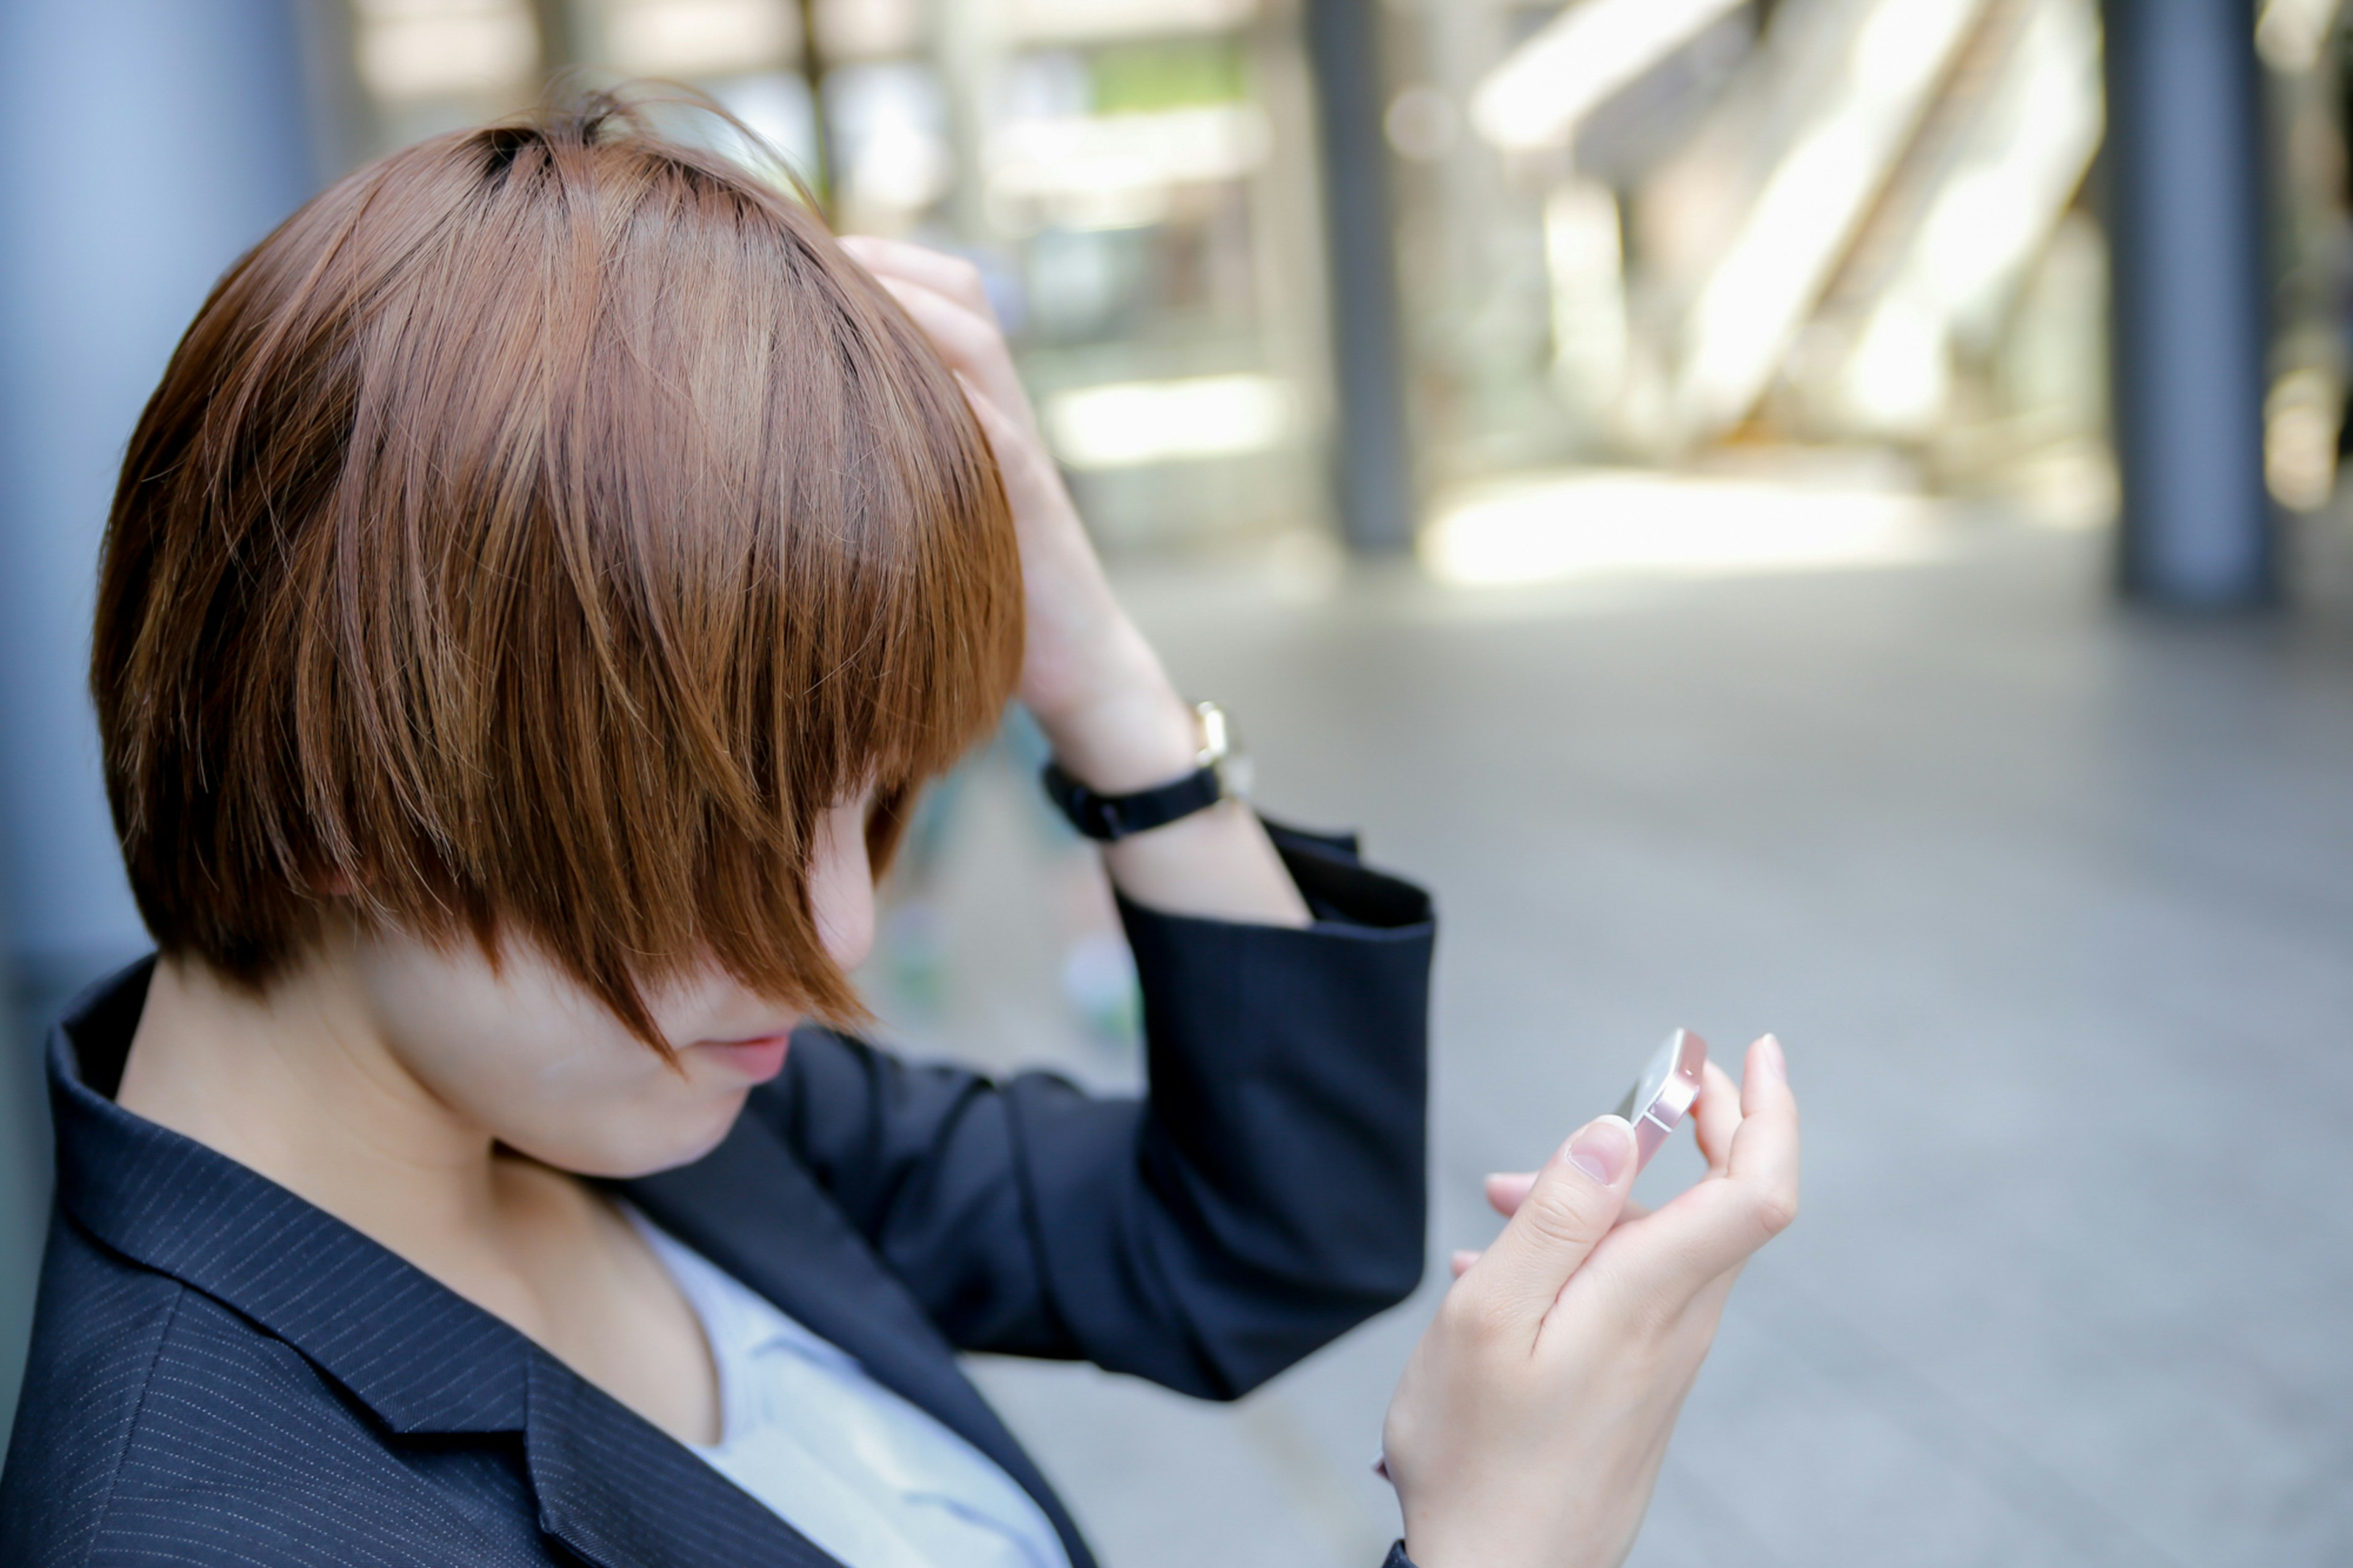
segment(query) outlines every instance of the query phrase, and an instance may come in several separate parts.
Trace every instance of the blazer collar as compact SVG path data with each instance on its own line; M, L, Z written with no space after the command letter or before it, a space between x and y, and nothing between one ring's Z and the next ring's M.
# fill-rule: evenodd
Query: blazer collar
M120 1108L112 1100L152 976L152 958L97 984L74 1004L49 1040L47 1065L57 1137L58 1203L66 1215L114 1251L217 1300L293 1347L397 1434L519 1434L544 1531L600 1568L839 1567L833 1560L691 1452L584 1380L521 1333L334 1217L243 1164Z

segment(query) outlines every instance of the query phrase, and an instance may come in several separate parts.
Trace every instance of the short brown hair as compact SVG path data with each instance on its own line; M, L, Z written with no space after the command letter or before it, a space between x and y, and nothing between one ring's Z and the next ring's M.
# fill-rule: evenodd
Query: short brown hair
M927 341L801 203L726 160L657 134L640 103L604 95L421 143L360 170L307 204L227 272L180 344L130 444L103 549L91 669L109 790L133 891L157 943L259 988L315 933L328 888L348 888L368 917L443 941L525 931L647 1041L660 1046L641 992L709 958L761 993L838 1019L861 1016L850 982L823 951L807 898L808 852L819 814L871 781L880 791L870 846L885 860L910 791L988 730L1015 682L1023 632L1014 528L985 436Z

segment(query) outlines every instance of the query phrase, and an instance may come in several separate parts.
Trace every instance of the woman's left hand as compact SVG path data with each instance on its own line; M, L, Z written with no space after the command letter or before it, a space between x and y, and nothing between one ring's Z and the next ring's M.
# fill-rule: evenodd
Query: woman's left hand
M849 237L841 244L907 311L959 380L993 449L1016 522L1024 579L1027 635L1019 692L1066 772L1101 794L1116 795L1157 787L1194 770L1201 743L1195 716L1177 694L1152 647L1118 603L1042 436L976 268L961 258L913 244L871 237ZM1310 913L1261 827L1241 802L1231 801L1109 846L1105 857L1115 880L1134 898L1169 911L1276 924L1304 925Z

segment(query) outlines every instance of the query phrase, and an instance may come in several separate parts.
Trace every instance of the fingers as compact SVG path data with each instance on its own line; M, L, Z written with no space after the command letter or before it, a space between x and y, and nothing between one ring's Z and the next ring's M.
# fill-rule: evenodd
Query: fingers
M1490 1205L1507 1218L1514 1215L1537 1180L1537 1172L1492 1173L1485 1178L1485 1194ZM1482 1254L1477 1249L1458 1249L1450 1256L1453 1278L1460 1278ZM1622 1205L1615 1224L1621 1226L1645 1217L1651 1212L1646 1205L1629 1197Z
M971 376L958 370L954 375L1002 464L1011 460L1008 444L1018 440L1020 433L985 388Z
M1798 1205L1799 1179L1799 1131L1797 1105L1788 1083L1784 1050L1777 1037L1768 1034L1751 1046L1744 1069L1741 1122L1732 1142L1728 1167L1731 1177L1765 1194L1794 1215Z
M973 381L1024 436L1036 437L1036 421L978 268L959 258L916 245L869 236L846 237L840 243L912 316L952 369Z
M1537 1179L1537 1172L1492 1173L1484 1179L1484 1193L1489 1205L1506 1218L1514 1215Z
M840 240L844 249L880 279L896 278L924 287L995 322L995 312L979 269L963 258L912 243L872 236L847 236Z
M1694 1135L1712 1175L1724 1175L1728 1168L1731 1147L1741 1120L1740 1089L1720 1065L1712 1059L1704 1064L1702 1088L1693 1112Z
M904 308L955 367L966 372L989 368L990 362L1005 357L1003 340L992 320L934 289L888 274L880 278L881 285Z
M1768 1035L1749 1048L1741 1092L1743 1114L1731 1140L1725 1173L1704 1180L1660 1209L1612 1253L1612 1270L1625 1289L1689 1298L1712 1280L1735 1268L1795 1219L1799 1204L1799 1136L1798 1115L1778 1042Z
M1035 435L1034 416L1004 340L994 321L927 287L893 276L883 276L879 281L914 321L953 371L972 383L1025 435Z
M955 376L996 458L1018 519L1031 516L1059 487L1059 476L1030 430L1016 423L985 386L959 371Z
M1493 1173L1485 1178L1485 1193L1490 1205L1507 1218L1515 1214L1537 1180L1537 1172ZM1451 1254L1450 1263L1452 1278L1460 1279L1483 1254L1479 1249L1457 1249ZM1629 1198L1622 1205L1615 1224L1623 1225L1647 1216L1651 1211L1645 1205Z
M1776 1034L1767 1033L1751 1044L1744 1068L1743 1114L1752 1113L1777 1089L1783 1097L1788 1097L1788 1073L1785 1051ZM1757 1069L1761 1063L1765 1070L1760 1073ZM1752 1093L1763 1098L1751 1099Z
M1526 1322L1540 1321L1569 1279L1617 1221L1634 1177L1635 1148L1631 1129L1622 1119L1605 1115L1579 1129L1538 1173L1505 1228L1465 1275L1465 1285L1477 1287L1490 1310Z
M1717 1063L1708 1063L1693 1115L1696 1140L1708 1163L1710 1176L1652 1215L1630 1201L1634 1149L1630 1128L1613 1116L1588 1124L1540 1172L1491 1173L1483 1184L1488 1203L1511 1222L1485 1252L1458 1251L1451 1258L1451 1272L1491 1297L1493 1305L1514 1316L1543 1313L1603 1237L1640 1219L1639 1233L1613 1244L1611 1270L1619 1288L1689 1300L1729 1273L1793 1219L1798 1207L1799 1138L1796 1108L1779 1041L1768 1034L1750 1047L1739 1085Z

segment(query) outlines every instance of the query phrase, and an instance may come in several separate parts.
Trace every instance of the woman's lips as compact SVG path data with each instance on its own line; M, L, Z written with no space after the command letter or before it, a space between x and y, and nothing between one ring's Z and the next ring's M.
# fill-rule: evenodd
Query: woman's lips
M776 1077L782 1069L789 1044L787 1033L745 1040L721 1042L702 1042L695 1048L710 1053L749 1081L764 1082Z

